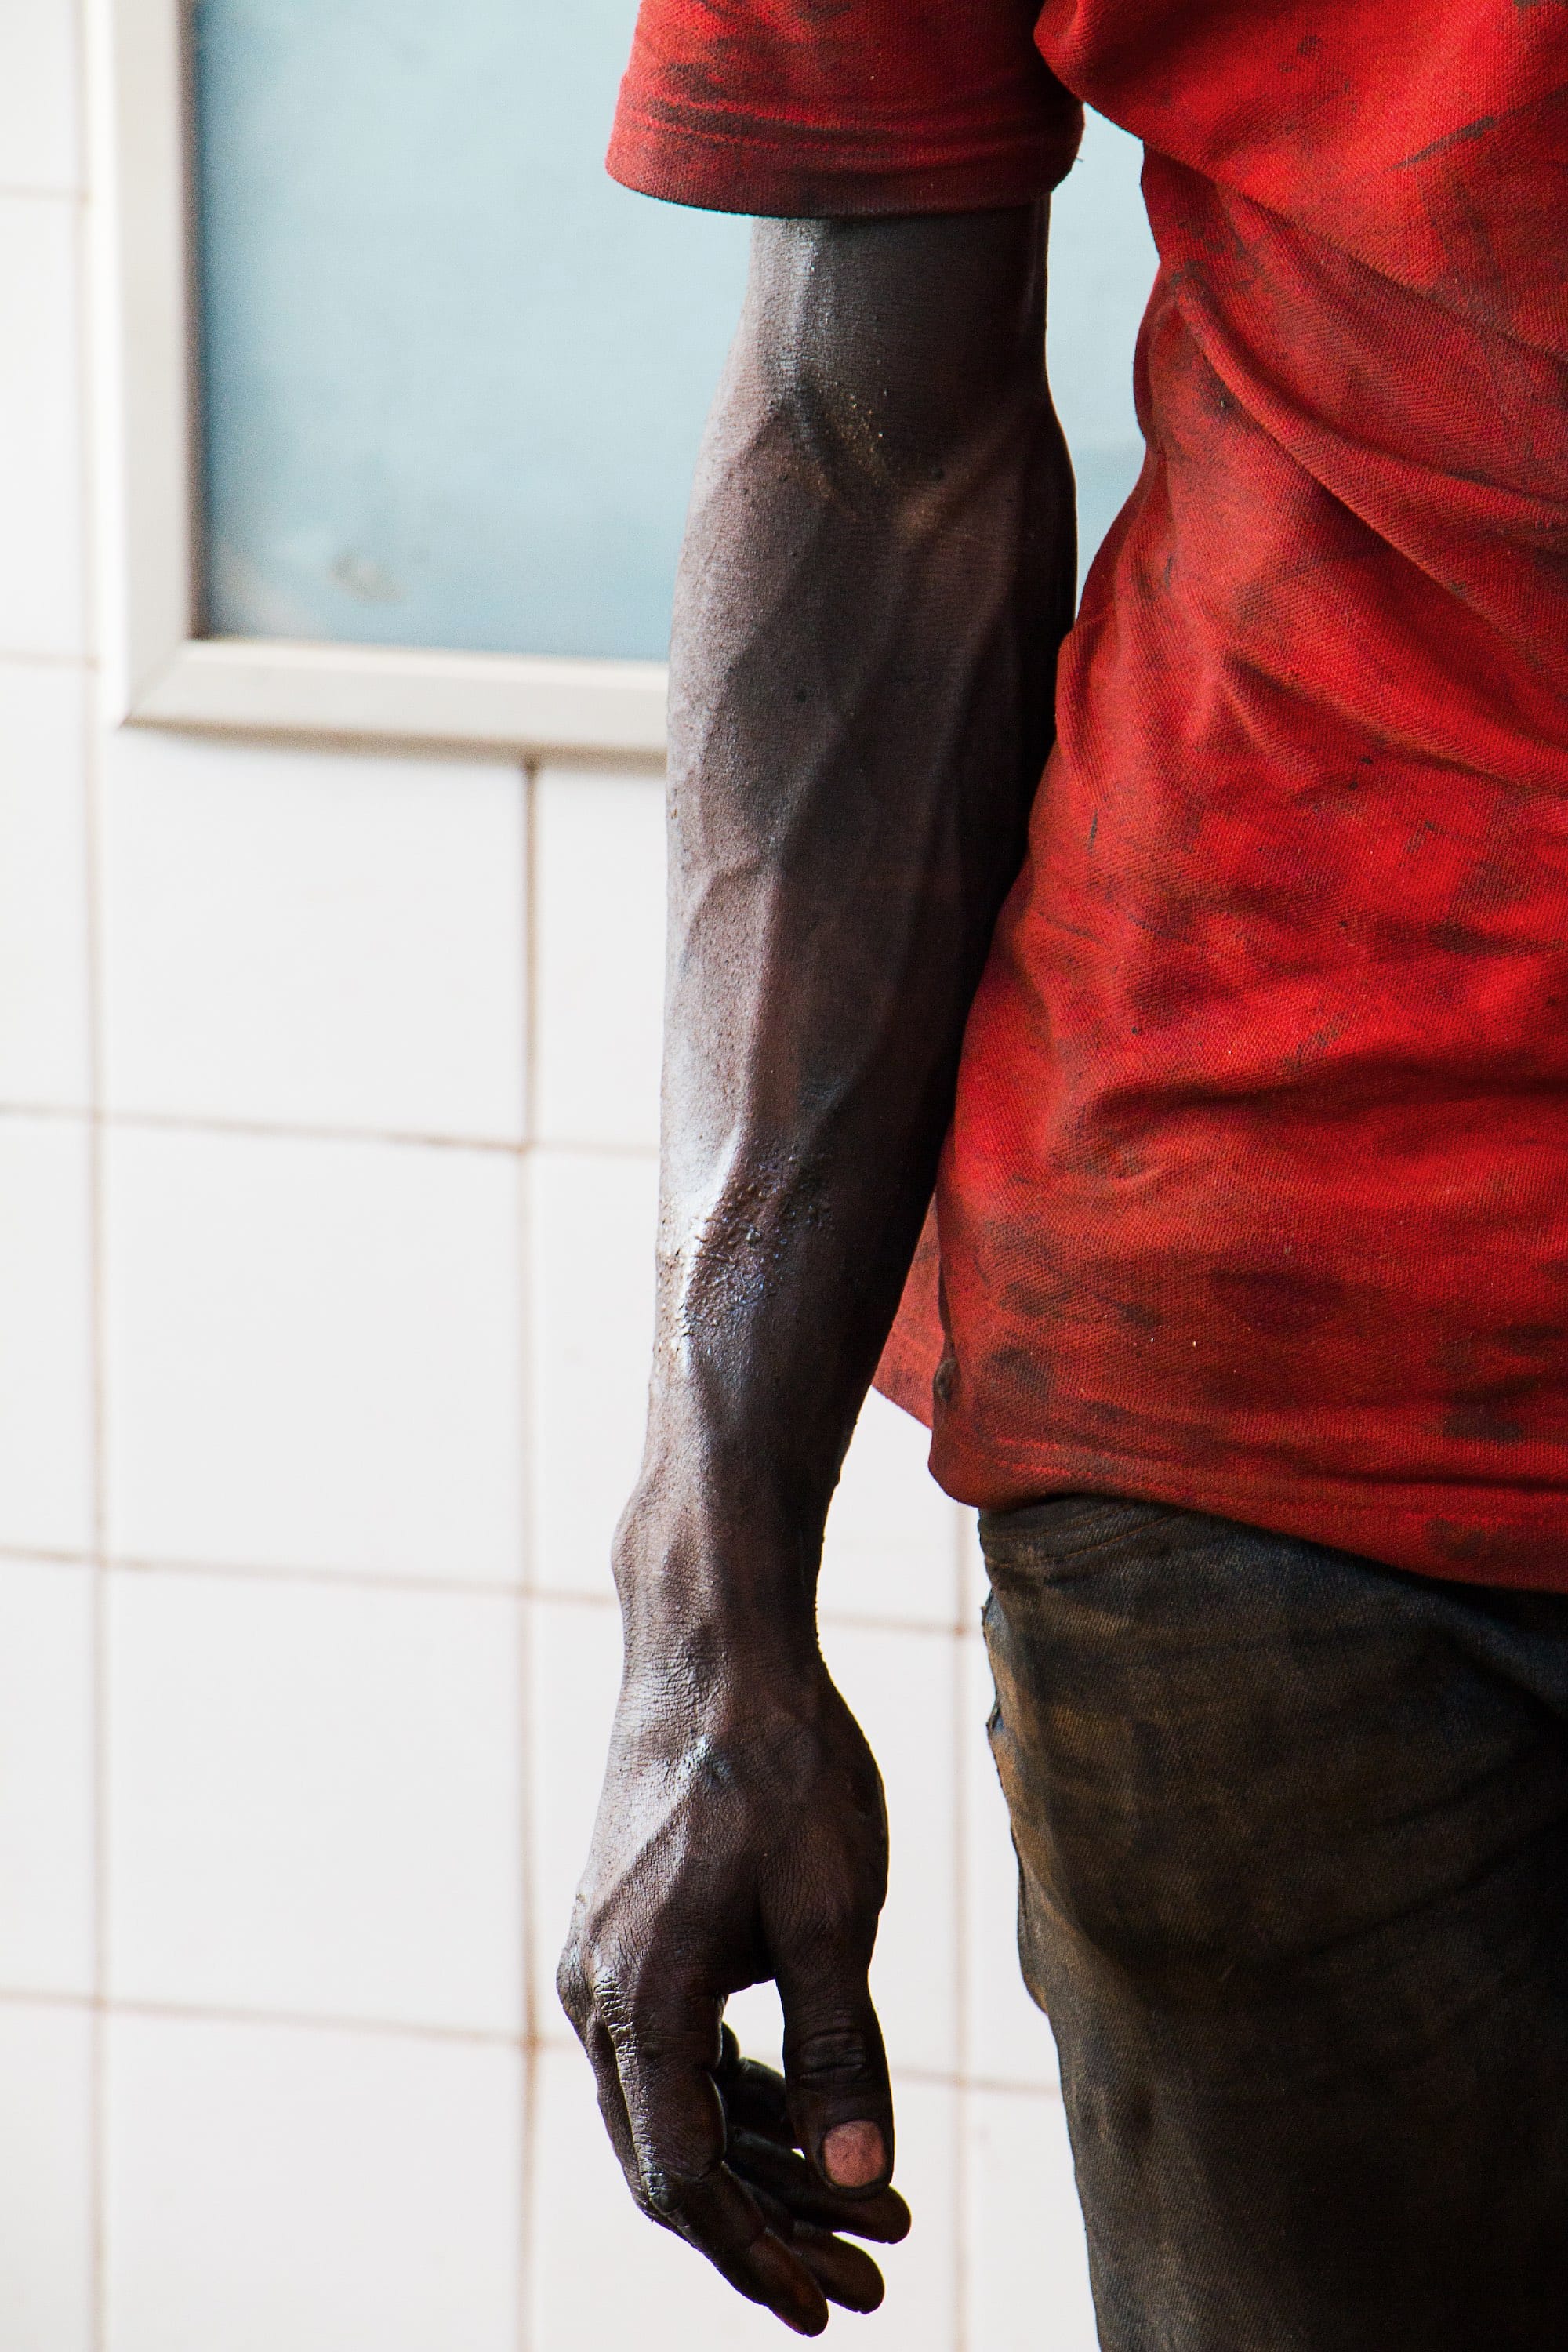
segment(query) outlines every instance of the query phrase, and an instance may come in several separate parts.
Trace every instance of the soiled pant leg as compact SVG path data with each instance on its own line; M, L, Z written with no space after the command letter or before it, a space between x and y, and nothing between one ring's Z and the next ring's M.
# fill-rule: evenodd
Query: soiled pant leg
M1428 1583L1329 1549L1155 1507L1068 1496L981 1522L993 1588L985 1620L999 1701L992 1735L1020 1857L1024 1973L1056 2030L1105 2352L1552 2352L1568 2333L1568 1601Z

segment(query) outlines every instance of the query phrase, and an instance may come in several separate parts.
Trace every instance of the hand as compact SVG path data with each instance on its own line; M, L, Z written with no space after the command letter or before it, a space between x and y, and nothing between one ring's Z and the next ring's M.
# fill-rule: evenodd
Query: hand
M706 2254L737 2289L805 2336L826 2326L829 2299L857 2312L875 2309L884 2290L875 2263L835 2231L896 2242L909 2228L908 2210L888 2187L894 2155L890 2089L867 1977L886 1885L886 1825L879 1776L861 1732L821 1665L792 1696L776 1677L752 1672L743 1691L663 1660L652 1667L628 1662L595 1832L557 1984L595 2072L601 2111L638 2206ZM775 1978L784 2014L784 2077L743 2061L721 2019L729 1993Z

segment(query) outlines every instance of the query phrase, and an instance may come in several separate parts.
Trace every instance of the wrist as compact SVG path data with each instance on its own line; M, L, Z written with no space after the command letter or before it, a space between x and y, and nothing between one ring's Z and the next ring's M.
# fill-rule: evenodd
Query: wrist
M644 1474L617 1529L613 1562L625 1626L628 1672L658 1674L678 1679L696 1694L770 1681L782 1692L809 1691L822 1673L816 1619L816 1591L821 1544L821 1519L803 1520L771 1495L741 1494L709 1478Z

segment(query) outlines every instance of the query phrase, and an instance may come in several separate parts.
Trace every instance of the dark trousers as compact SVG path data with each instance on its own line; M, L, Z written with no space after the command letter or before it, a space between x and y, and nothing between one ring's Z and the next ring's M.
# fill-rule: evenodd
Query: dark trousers
M1105 2352L1551 2352L1568 2344L1568 1600L1426 1581L1326 1549L1160 1507L1071 1496L981 1521L992 1586L985 1622L998 1698L992 1738L1019 1851L1024 1974L1055 2029Z

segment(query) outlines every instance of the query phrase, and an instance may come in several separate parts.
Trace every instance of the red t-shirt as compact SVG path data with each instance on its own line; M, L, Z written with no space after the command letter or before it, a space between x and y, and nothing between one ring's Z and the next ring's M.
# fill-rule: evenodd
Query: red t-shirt
M806 214L944 211L1024 202L1049 189L1071 160L1081 98L1145 142L1145 192L1161 261L1136 363L1147 463L1094 568L1058 672L1058 739L971 1023L937 1202L941 1252L924 1250L880 1379L934 1425L933 1468L961 1499L999 1507L1066 1489L1110 1491L1209 1510L1436 1574L1568 1590L1568 7L1514 0L1049 0L1036 22L1033 0L646 0L611 157L617 176L654 194L740 210Z

